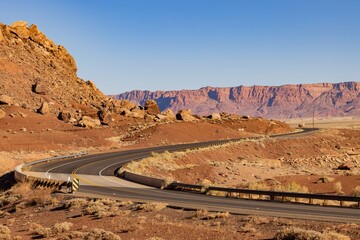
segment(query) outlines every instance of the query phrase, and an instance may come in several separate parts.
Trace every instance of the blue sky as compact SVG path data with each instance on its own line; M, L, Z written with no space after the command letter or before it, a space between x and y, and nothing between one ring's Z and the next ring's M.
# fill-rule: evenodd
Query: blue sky
M8 24L21 19L35 25L57 44L64 45L77 62L79 76L85 80L93 80L100 90L108 94L117 93L136 89L151 90L196 89L205 86L274 85L297 83L360 81L360 1L356 0L189 0L87 0L80 1L64 0L59 1L37 0L28 1L13 0L1 3L0 22Z

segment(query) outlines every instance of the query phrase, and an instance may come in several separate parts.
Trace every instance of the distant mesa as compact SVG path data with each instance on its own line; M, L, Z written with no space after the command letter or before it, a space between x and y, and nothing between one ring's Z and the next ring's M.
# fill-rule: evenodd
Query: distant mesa
M316 116L360 116L360 82L343 82L341 83L327 83L274 86L243 86L224 88L210 87L206 87L196 90L162 91L142 91L136 90L116 95L112 95L113 99L126 100L142 105L149 100L156 101L161 111L168 109L177 112L182 109L189 109L194 114L205 116L217 112L225 112L243 115L258 116L274 118L312 117L314 111Z

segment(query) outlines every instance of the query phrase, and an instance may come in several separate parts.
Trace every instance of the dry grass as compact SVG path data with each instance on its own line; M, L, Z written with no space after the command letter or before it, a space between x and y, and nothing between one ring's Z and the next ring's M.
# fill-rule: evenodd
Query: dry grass
M183 151L170 152L166 151L161 153L152 152L152 156L147 158L142 159L137 161L132 161L128 163L118 170L119 175L124 171L129 171L134 173L143 174L148 174L147 168L148 169L152 167L160 170L167 171L174 171L180 169L190 169L196 165L190 164L183 164L179 165L173 160L186 155L186 154L195 153L217 149L226 147L236 145L245 141L251 142L255 142L261 144L268 137L262 137L264 138L245 140L245 139L235 142L231 142L223 144L214 145L206 147L190 149Z
M355 187L352 193L352 196L355 196L360 197L360 185L359 185Z
M65 201L63 205L63 206L65 209L69 209L73 208L82 207L86 205L87 203L88 205L88 200L83 198L74 198L66 200Z
M342 188L342 186L341 182L336 182L333 184L333 188L334 192L338 193L341 192Z
M27 194L31 192L31 183L29 182L20 182L13 186L8 192L12 195L19 195L23 197Z
M292 182L286 185L280 185L275 187L274 189L275 191L288 192L306 193L308 193L308 188L305 186L303 186L294 182Z
M299 228L289 227L291 228L286 228L282 230L278 231L274 238L276 240L350 240L350 238L349 237L338 233L332 232L323 232L323 233L316 231L311 230L307 230Z
M3 240L10 239L11 239L11 231L7 226L1 225L0 226L0 239L5 239Z
M212 213L205 216L200 219L204 220L210 220L222 218L228 218L230 216L229 212L219 212L215 213Z
M94 229L93 229L89 232L82 238L85 240L96 240L100 239L113 240L121 240L121 238L117 235L109 231L108 231L101 229L96 228Z
M58 238L58 235L64 233L68 233L73 225L72 223L68 222L63 222L61 223L57 223L53 226L51 228L47 228L43 227L39 224L34 223L30 223L29 229L32 233L32 234L47 238L57 236Z
M248 184L248 188L251 190L266 190L264 191L270 190L270 188L266 183L260 182L251 182Z
M148 212L157 211L159 211L167 207L167 205L166 203L150 202L149 203L145 203L136 205L134 208L134 210L144 210Z

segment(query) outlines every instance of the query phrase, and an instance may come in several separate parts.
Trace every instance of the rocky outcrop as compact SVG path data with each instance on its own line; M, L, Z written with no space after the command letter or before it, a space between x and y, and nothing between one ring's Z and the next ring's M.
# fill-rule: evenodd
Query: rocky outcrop
M38 108L38 113L40 113L44 115L45 115L50 113L50 108L48 103L47 102L43 102L39 109Z
M82 127L89 128L93 128L97 127L101 125L101 123L99 119L94 119L88 116L83 116L81 120L79 121L78 125Z
M110 120L109 114L116 113L120 113L126 109L130 109L136 106L128 101L116 101L106 96L96 88L95 84L91 81L84 81L76 76L77 67L74 59L63 46L56 44L40 31L36 25L28 26L28 22L20 21L8 26L0 23L0 105L17 105L40 113L51 114L57 116L66 122L72 123L81 119L82 115L95 116L97 112L107 108L108 114L99 116L104 123ZM39 109L44 102L51 103L51 109L47 103Z
M179 120L186 122L194 122L196 119L192 114L190 109L186 109L184 110L180 110L176 115L176 119Z
M147 100L145 103L144 110L145 108L145 110L148 114L156 116L156 115L161 113L157 104L156 101L152 100Z
M206 117L209 119L214 120L221 120L221 115L218 113L214 113Z
M360 116L360 82L344 82L335 84L330 83L289 85L279 86L243 86L226 88L206 87L196 90L166 91L158 91L154 92L146 91L133 91L114 96L114 98L132 101L138 104L142 105L149 99L155 100L159 106L160 110L169 108L176 112L182 109L191 109L193 113L205 116L215 112L225 112L243 115L273 117L311 117L314 111L316 116Z

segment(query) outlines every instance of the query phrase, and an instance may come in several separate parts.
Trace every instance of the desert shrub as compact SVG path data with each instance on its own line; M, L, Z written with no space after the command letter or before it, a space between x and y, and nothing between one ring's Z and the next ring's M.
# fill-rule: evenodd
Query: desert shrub
M254 228L251 224L247 223L245 224L244 225L240 227L240 231L242 232L249 233L254 233L256 232L256 228Z
M114 206L116 204L116 200L110 199L99 199L95 202L102 203L103 205L110 206Z
M342 186L341 182L337 181L339 182L336 182L333 184L333 188L334 192L338 193L339 192L342 190Z
M33 225L34 229L32 232L32 233L46 238L56 236L63 233L69 232L73 224L68 222L64 222L60 223L57 223L53 226L50 228L42 227L41 225L37 224L38 225Z
M0 225L0 234L9 235L11 234L11 229L10 231L9 227L2 225Z
M360 197L360 185L359 185L355 187L352 193L352 196L355 196Z
M345 235L334 232L330 232L332 231L328 232L323 232L323 238L321 239L328 240L351 240L351 238Z
M106 205L105 207L101 202L90 202L83 210L83 214L88 215L93 215L97 213L102 211L106 211L107 209Z
M218 213L213 213L206 216L201 219L205 220L209 220L221 218L226 218L230 216L229 212L216 212Z
M267 224L269 223L269 219L265 217L255 216L251 216L246 219L249 223L251 223L257 225Z
M15 185L7 192L12 195L17 195L24 196L28 193L31 192L31 183L29 182L20 182Z
M154 211L159 211L167 207L167 205L166 203L150 202L149 203L139 204L135 206L134 210L144 210L149 212Z
M85 240L96 240L100 239L113 240L121 240L121 238L117 235L109 231L106 231L102 229L98 229L96 228L91 231L85 234L86 235L82 238Z
M291 192L306 193L308 192L308 188L305 186L303 186L294 182L292 182L286 185L282 185L276 186L274 190L276 191Z
M320 177L317 181L317 183L326 183L333 182L335 179L331 177L327 176L322 176L324 177Z
M70 230L73 225L73 223L67 222L64 222L60 223L56 223L52 228L52 232L56 234L70 231Z
M274 240L321 240L323 235L319 232L311 230L306 230L299 228L289 227L291 228L286 228L277 232L274 238Z
M251 182L248 184L248 188L251 190L265 190L265 191L270 189L268 185L266 183L260 182Z
M39 224L33 222L29 222L28 224L27 222L28 228L27 230L33 234L38 234L38 231L43 228L43 226Z
M79 207L85 206L88 202L86 199L82 198L74 198L66 200L65 201L64 203L63 206L65 209L69 209Z
M317 231L301 229L302 228L296 228L292 227L290 228L286 228L277 232L274 239L277 240L350 240L350 238L349 237L338 233L332 232L326 232L326 231L322 233Z
M131 201L119 201L121 202L117 202L117 205L120 207L125 207L135 204Z
M201 210L197 210L195 214L195 217L204 217L208 215L208 211L207 210L199 209Z

